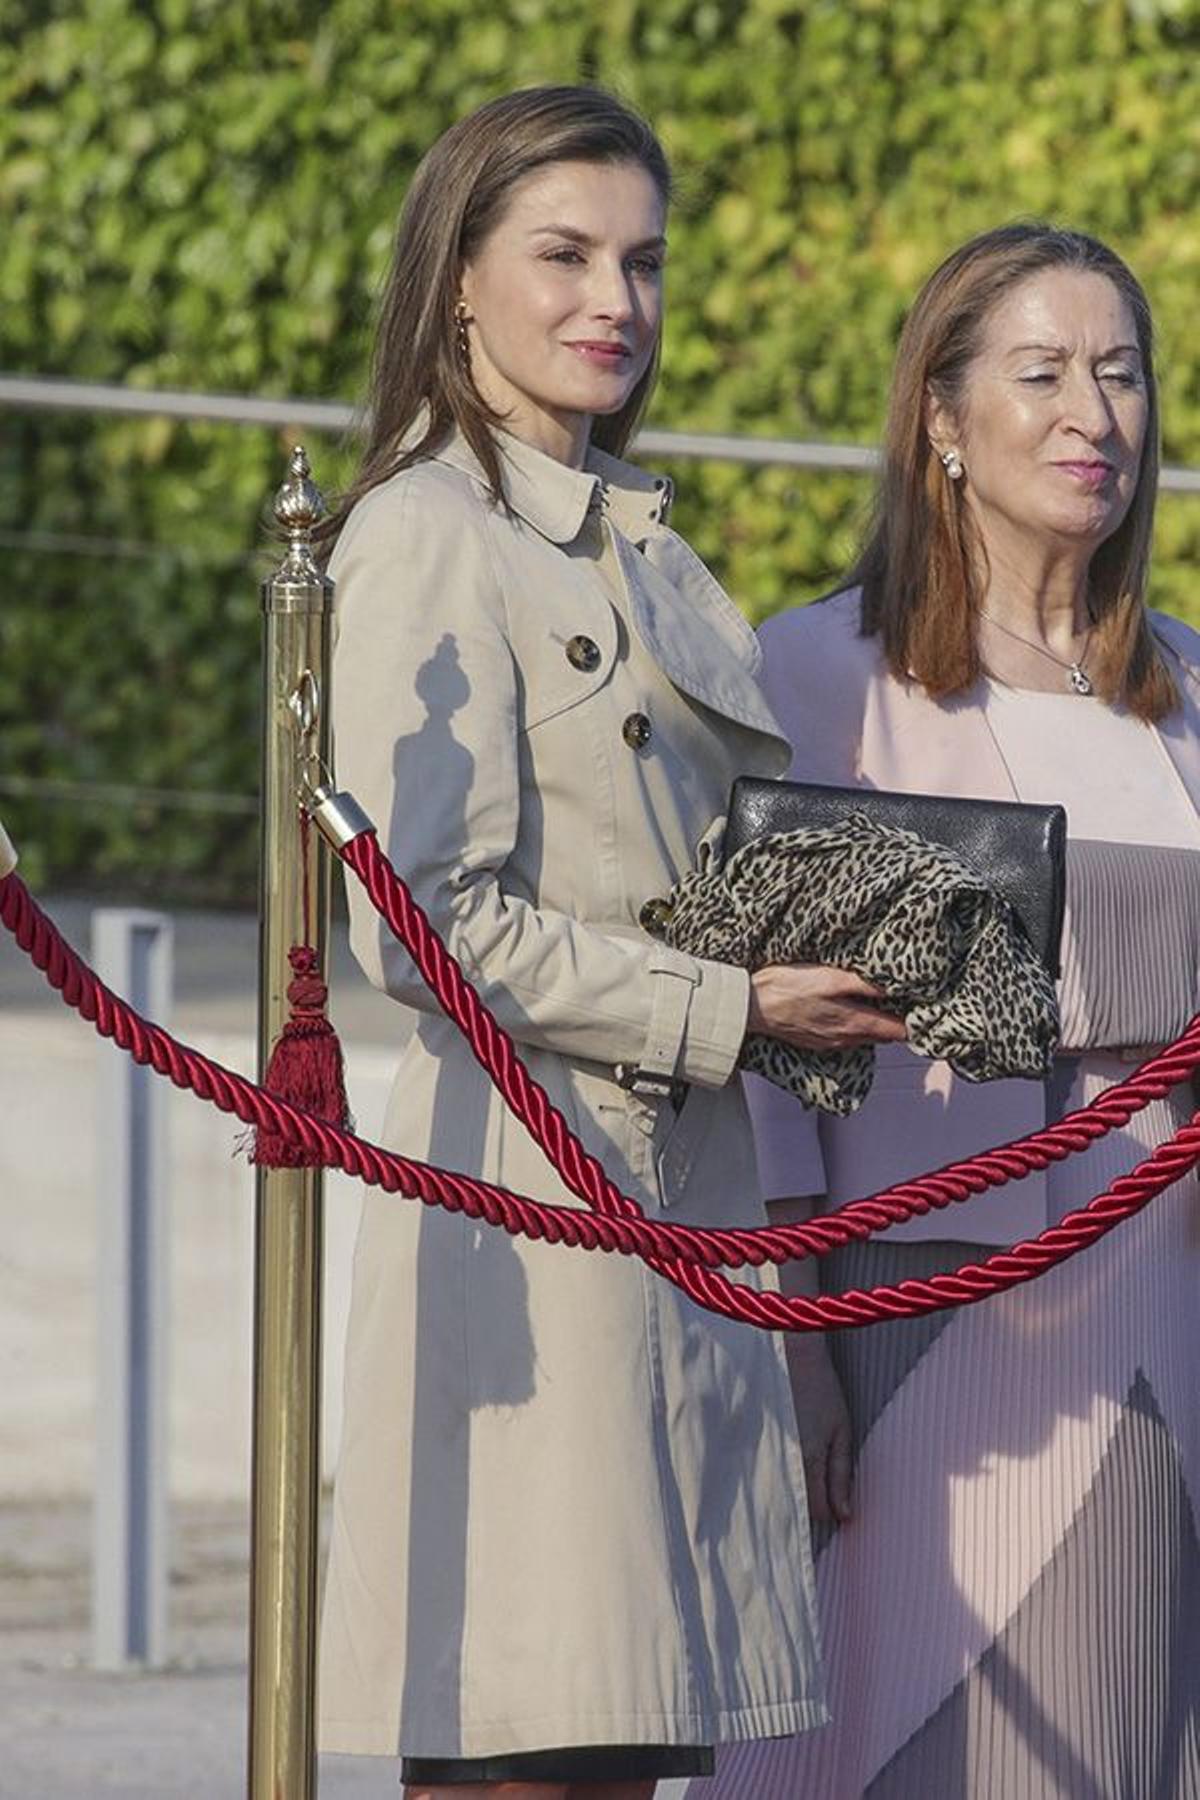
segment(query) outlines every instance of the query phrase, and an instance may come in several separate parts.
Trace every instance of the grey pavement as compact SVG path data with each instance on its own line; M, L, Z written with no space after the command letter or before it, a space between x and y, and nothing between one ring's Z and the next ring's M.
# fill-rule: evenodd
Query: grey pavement
M91 1800L91 1796L121 1796L125 1800L237 1800L245 1794L247 1565L248 1523L245 1507L197 1503L175 1508L170 1600L170 1662L164 1670L100 1673L89 1666L89 1511L83 1500L0 1505L0 1794L7 1800ZM320 1800L397 1799L398 1766L389 1759L330 1757L319 1762Z

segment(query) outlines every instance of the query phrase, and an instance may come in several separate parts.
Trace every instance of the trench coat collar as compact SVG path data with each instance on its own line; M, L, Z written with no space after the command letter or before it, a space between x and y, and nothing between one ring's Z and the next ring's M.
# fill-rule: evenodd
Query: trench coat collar
M511 510L548 540L560 545L572 542L581 530L588 512L601 494L615 526L633 540L642 539L665 518L673 492L667 478L650 474L594 448L589 448L583 469L570 468L508 433L496 432L504 497ZM484 483L486 479L475 455L462 433L455 429L434 453L434 458Z
M669 479L649 473L591 447L582 470L571 469L506 433L497 433L505 500L514 513L544 537L561 546L572 542L582 529L589 510L601 502L613 527L616 556L634 631L660 670L675 686L714 711L774 740L771 759L782 774L790 751L756 679L762 655L753 632L702 562L663 525L673 492ZM455 430L433 456L484 485L487 480L466 438Z

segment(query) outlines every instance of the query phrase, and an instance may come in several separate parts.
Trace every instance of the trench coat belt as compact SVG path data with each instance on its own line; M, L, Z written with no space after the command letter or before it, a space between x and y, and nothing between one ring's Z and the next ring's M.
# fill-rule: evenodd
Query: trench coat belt
M663 952L650 960L649 969L655 979L650 1021L642 1053L637 1065L617 1064L615 1073L618 1084L635 1094L648 1097L670 1098L679 1107L688 1085L674 1075L686 1031L692 991L698 980L698 970L686 959Z

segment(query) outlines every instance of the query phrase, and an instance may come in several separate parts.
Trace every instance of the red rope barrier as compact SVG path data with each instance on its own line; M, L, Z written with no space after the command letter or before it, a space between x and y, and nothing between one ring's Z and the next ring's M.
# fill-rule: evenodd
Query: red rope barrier
M36 904L16 874L0 880L0 920L63 999L135 1060L256 1128L265 1127L373 1186L467 1214L515 1234L581 1248L639 1255L708 1309L769 1328L807 1331L854 1326L967 1304L1032 1278L1103 1235L1200 1162L1200 1115L1100 1196L1036 1238L957 1272L885 1288L819 1297L786 1297L727 1280L718 1267L786 1261L865 1236L898 1218L946 1205L1027 1171L1012 1159L1024 1153L1045 1155L1038 1168L1101 1135L1200 1067L1200 1016L1180 1040L1086 1107L1041 1133L798 1225L749 1229L698 1228L650 1220L601 1173L607 1210L590 1212L536 1201L482 1180L445 1171L370 1144L277 1098L150 1024L100 982ZM342 853L353 868L360 858L434 963L432 930L371 836L354 840ZM561 1137L576 1178L598 1188L589 1158L541 1089L522 1071L535 1114L544 1105L560 1124L549 1123L547 1149ZM438 949L462 983L453 1003L468 1019L480 1004L440 943ZM516 1056L510 1038L489 1018L480 1042L497 1039L484 1053Z
M487 1010L371 832L360 833L339 851L360 879L376 909L408 951L438 1003L457 1024L513 1113L529 1130L571 1190L603 1212L623 1209L624 1217L641 1210L615 1187L599 1162L584 1149L546 1093L523 1067L515 1043ZM1018 1179L1086 1147L1166 1093L1200 1065L1200 1018L1198 1014L1182 1037L1082 1109L1019 1140L845 1206L801 1227L760 1228L756 1236L819 1228L807 1245L812 1250L825 1250L1014 1179Z
M1093 1242L1200 1160L1200 1124L1195 1120L1109 1191L1030 1241L955 1272L885 1288L825 1296L815 1302L765 1293L728 1280L709 1267L686 1267L652 1255L645 1260L706 1306L759 1324L798 1328L797 1306L816 1305L831 1324L849 1325L969 1303L1028 1280ZM1200 1067L1200 1015L1180 1040L1084 1108L1021 1140L848 1205L799 1226L763 1227L748 1235L776 1262L823 1251L1027 1174L1091 1144ZM600 1212L628 1217L632 1202L618 1191L596 1159L587 1154L545 1092L523 1069L513 1040L491 1017L380 847L374 830L360 833L338 850L359 878L380 915L405 946L440 1005L457 1024L515 1116L525 1124L571 1190Z

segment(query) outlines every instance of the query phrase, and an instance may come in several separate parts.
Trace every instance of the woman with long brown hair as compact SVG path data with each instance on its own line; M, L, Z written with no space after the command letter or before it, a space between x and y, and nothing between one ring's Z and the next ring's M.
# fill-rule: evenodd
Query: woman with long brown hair
M1158 416L1150 309L1140 284L1113 250L1083 233L1016 223L968 241L931 276L910 313L898 349L876 522L847 589L764 626L765 689L793 742L795 777L838 784L1065 804L1070 825L1060 1053L1050 1081L969 1084L897 1044L878 1053L875 1087L857 1116L818 1124L765 1086L752 1106L770 1210L797 1217L1025 1134L1092 1098L1183 1027L1200 1002L1200 635L1145 604L1158 465ZM1200 1419L1195 1399L1200 1275L1200 1183L1191 1175L1111 1236L1038 1282L957 1313L794 1342L790 1356L813 1515L821 1521L816 1573L833 1723L789 1744L734 1747L699 1794L719 1800L1017 1800L1150 1796L1182 1800L1200 1793ZM1192 1094L1177 1090L1077 1158L827 1259L833 1289L927 1276L1033 1235L1106 1187L1191 1116Z
M670 485L619 460L652 387L659 344L669 174L661 148L641 118L594 88L545 88L505 96L452 127L429 152L407 195L379 331L370 437L360 476L334 523L338 632L333 688L339 777L373 816L395 862L536 1077L608 1172L649 1211L699 1223L751 1223L764 1217L736 1063L748 1028L818 1047L902 1037L866 982L827 969L745 972L671 951L660 939L663 898L721 812L734 774L782 771L788 752L759 690L754 635L666 519ZM545 1799L646 1800L657 1777L705 1772L715 1740L800 1730L824 1717L811 1604L803 1478L783 1359L773 1339L707 1315L634 1261L563 1252L372 1192L363 1201L346 1354L346 1396L322 1637L323 1748L401 1757L412 1800L463 1791ZM437 1014L406 957L352 886L351 942L370 978L421 1015L401 1061L384 1137L410 1154L567 1205L577 1203L500 1100L452 1022Z

